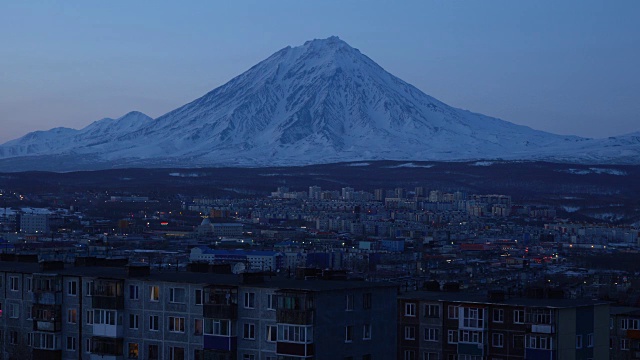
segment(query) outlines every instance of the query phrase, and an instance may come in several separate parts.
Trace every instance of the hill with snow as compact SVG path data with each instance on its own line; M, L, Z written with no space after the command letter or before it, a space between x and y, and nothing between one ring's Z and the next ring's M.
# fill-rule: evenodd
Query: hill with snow
M284 48L237 77L201 97L154 120L135 111L117 119L102 119L80 130L61 128L31 133L0 146L0 170L11 171L39 169L58 171L123 167L283 166L370 160L539 160L593 163L640 163L640 133L605 139L590 139L573 136L562 136L536 130L498 119L448 106L387 72L373 61L337 37L310 41L301 46Z

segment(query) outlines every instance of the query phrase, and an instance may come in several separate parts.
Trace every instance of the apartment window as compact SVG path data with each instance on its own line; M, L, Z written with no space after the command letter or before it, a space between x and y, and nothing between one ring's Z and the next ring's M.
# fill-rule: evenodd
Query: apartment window
M499 323L503 323L504 321L504 309L493 309L493 322Z
M248 293L244 293L244 307L247 308L251 309L255 308L255 293L251 292L246 292Z
M203 333L203 320L201 319L194 319L194 335L202 335Z
M404 360L416 360L415 350L405 350L404 353Z
M150 315L149 318L149 330L154 331L158 331L159 329L159 316L157 315Z
M131 359L138 359L139 355L139 344L137 343L129 343L128 346L128 358Z
M159 301L160 296L159 293L160 291L159 286L149 286L150 297L150 301L154 301L155 302Z
M426 341L439 341L439 332L437 328L425 328L424 339Z
M279 342L300 343L309 343L313 341L313 331L311 327L304 326L300 325L295 325L279 324L278 327L278 334L277 334Z
M172 303L185 303L185 289L183 288L170 288L169 295L169 301Z
M195 305L202 305L203 303L203 290L201 289L197 289L196 288L194 297L195 299Z
M370 340L371 338L371 324L364 324L363 327L363 340Z
M77 322L77 309L73 308L75 309L68 309L67 318L67 322L70 324L76 324Z
M514 310L513 313L513 323L516 324L524 324L525 320L525 315L524 310Z
M461 330L459 336L459 342L470 343L482 343L483 341L483 333L479 331L475 331Z
M459 306L448 305L448 318L451 319L458 319L459 317Z
M55 348L60 346L61 340L60 335L49 333L35 333L34 335L32 347L36 349L41 349L52 350Z
M553 347L553 338L543 335L527 335L526 342L527 348L536 349L547 350L551 350Z
M12 318L19 318L20 308L18 304L10 304L9 307L9 317Z
M71 280L67 282L67 295L72 296L77 296L78 286L78 282L75 280Z
M447 337L449 345L450 344L454 344L458 343L458 332L455 330L448 330L448 337Z
M148 348L148 360L158 360L159 358L159 346L157 345L149 345Z
M416 330L414 326L405 326L404 329L404 336L405 340L415 340L415 334Z
M13 291L19 291L19 278L16 276L10 276L9 278L10 286L10 290Z
M576 338L576 349L581 349L583 345L582 340L582 335L577 335Z
M34 334L32 332L28 332L30 333L27 333L26 342L27 346L33 346ZM0 336L0 339L2 339L2 336ZM1 331L0 334L1 335L2 335Z
M69 351L76 351L77 348L76 339L75 337L68 336L66 339L66 350Z
M405 316L409 316L413 317L416 316L416 304L414 303L405 303Z
M26 308L26 315L28 320L31 320L32 318L33 310L33 306L31 305L27 305Z
M629 350L629 340L627 339L621 339L620 342L620 350Z
M168 328L170 332L177 332L184 333L185 331L185 318L183 317L172 317L171 315L168 319L169 325L168 323Z
M93 310L87 310L86 313L86 324L88 325L92 325L94 322L94 314Z
M93 289L94 281L87 281L85 284L86 293L85 291L86 296L93 296Z
M137 330L139 327L139 316L136 314L130 314L129 317L129 328L132 329Z
M504 345L504 335L501 333L493 333L492 338L492 346L495 347L502 348Z
M346 326L345 327L345 342L349 343L353 341L353 327L352 325L348 325Z
M266 341L271 342L276 342L277 340L277 325L267 325L266 328Z
M437 353L431 352L427 352L423 354L423 360L439 360L439 354Z
M224 320L204 318L204 334L207 335L226 336L230 336L231 330L231 325L230 320Z
M593 339L593 335L592 333L587 335L587 346L589 347L593 347L594 345Z
M427 317L434 318L439 318L440 314L440 307L439 305L429 304L425 306L425 314Z
M363 308L366 309L371 309L372 305L372 294L370 293L367 293L363 294Z
M176 347L170 346L169 349L169 360L183 360L185 359L184 354L184 348L182 347Z
M139 300L139 286L137 285L129 285L129 299L132 300Z
M19 344L18 343L18 332L13 330L11 331L9 331L9 343L13 345Z
M463 307L463 326L471 328L484 328L484 310L480 308L475 308Z
M345 298L345 310L348 311L352 311L354 308L354 295L352 294L347 294Z
M243 338L245 339L254 340L255 338L255 324L253 323L245 323L243 327Z
M243 360L255 360L255 355L253 354L243 354Z
M32 279L31 277L27 277L26 279L25 277L25 285L26 289L24 289L28 292L32 292L33 287L32 286Z
M536 324L552 324L553 315L551 310L547 309L534 309L529 316L531 322L535 323Z
M115 310L94 310L94 323L97 324L115 325L116 323L116 318L117 314ZM120 317L118 324L122 324L122 318Z
M267 310L275 310L277 302L275 294L267 294Z

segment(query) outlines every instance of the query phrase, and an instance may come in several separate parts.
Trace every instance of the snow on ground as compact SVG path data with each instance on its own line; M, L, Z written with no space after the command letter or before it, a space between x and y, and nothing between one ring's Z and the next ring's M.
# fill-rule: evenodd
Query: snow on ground
M488 161L478 161L470 165L473 166L490 166L494 164L494 162Z
M624 171L616 169L604 168L599 168L593 167L586 169L578 169L572 168L565 170L560 171L564 172L577 175L599 174L603 174L619 176L625 176L628 174Z
M435 166L431 164L416 164L411 162L409 163L405 163L397 165L385 167L388 168L431 168Z
M201 175L197 173L187 173L173 172L175 173L170 173L169 176L176 177L198 177Z

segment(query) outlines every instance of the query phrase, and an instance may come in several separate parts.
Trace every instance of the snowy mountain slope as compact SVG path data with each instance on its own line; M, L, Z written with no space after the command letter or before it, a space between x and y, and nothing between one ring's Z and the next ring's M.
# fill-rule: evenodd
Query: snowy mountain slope
M8 142L0 146L0 158L7 158L21 156L27 156L90 152L92 152L96 145L107 142L110 138L118 137L137 129L154 120L141 112L132 111L117 119L105 118L94 122L84 128L79 130L67 128L56 128L46 131L38 131L30 133L22 137Z
M456 160L479 159L535 159L600 162L639 162L640 146L637 134L607 139L588 139L572 136L559 136L451 107L431 97L387 72L369 58L336 37L310 41L301 46L284 48L237 77L201 97L158 118L154 121L139 113L116 120L104 119L81 130L61 129L32 133L0 146L0 158L37 155L72 156L76 154L90 155L97 167L124 166L249 166L294 165L360 160Z

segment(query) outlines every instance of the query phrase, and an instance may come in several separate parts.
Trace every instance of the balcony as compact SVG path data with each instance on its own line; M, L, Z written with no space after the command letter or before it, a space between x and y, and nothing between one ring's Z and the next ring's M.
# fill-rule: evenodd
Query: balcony
M234 360L238 357L237 356L235 351L231 352L214 350L209 350L205 348L203 352L203 358L206 359L227 360ZM199 360L202 358L199 358L195 360Z
M123 280L98 279L93 283L92 292L92 307L98 309L107 309L120 310L124 308Z
M276 354L279 355L289 356L304 357L310 357L314 355L314 351L315 349L314 344L295 343L287 342L276 342Z
M55 350L37 349L33 349L32 352L32 357L33 359L44 360L61 360L62 358L62 351L60 350Z
M62 293L58 291L33 291L32 294L32 299L33 303L37 304L46 305L62 305Z
M304 325L308 325L313 324L314 318L314 310L301 310L281 309L277 309L276 314L276 320L278 323L291 324Z
M92 300L92 307L98 309L107 309L120 310L124 309L124 296L105 296L93 295Z
M215 286L211 286L204 289L203 304L203 315L205 318L226 319L232 320L237 319L237 288L233 287Z
M555 333L555 329L554 325L548 324L532 324L530 330L530 332L535 333L539 333L550 334Z
M31 316L33 320L33 331L53 332L57 332L61 331L61 305L47 305L37 304L33 306L33 307Z
M100 354L96 354L92 353L91 355L90 353L90 360L123 360L126 358L122 355L116 355Z
M237 305L235 304L225 305L227 304L205 304L203 307L203 317L207 318L222 319L226 319L233 320L237 319Z
M203 348L206 350L212 350L226 352L235 352L237 348L237 337L233 336L224 336L208 335L204 335L203 342Z
M123 338L114 339L116 338L106 338L98 336L91 337L91 358L110 359L114 360L123 358Z
M93 324L93 336L99 336L109 338L119 338L123 336L123 325L99 324Z

